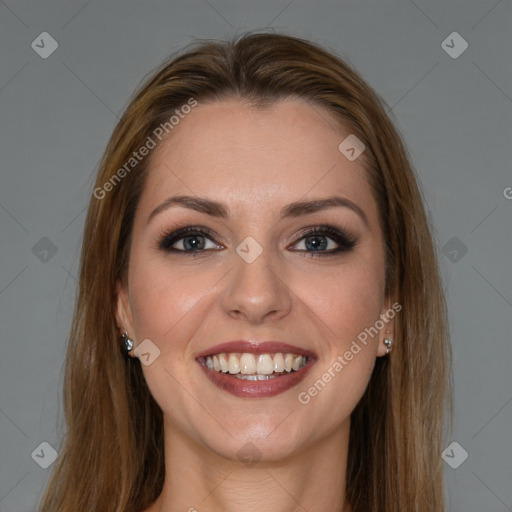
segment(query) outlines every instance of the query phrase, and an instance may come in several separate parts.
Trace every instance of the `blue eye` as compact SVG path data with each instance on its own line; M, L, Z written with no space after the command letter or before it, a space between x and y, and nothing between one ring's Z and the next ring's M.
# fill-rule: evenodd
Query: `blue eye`
M301 252L313 257L324 256L329 256L351 250L357 244L356 240L346 235L340 231L329 226L318 226L311 228L298 238L292 247L300 244L304 245L302 249L289 249L293 252ZM179 254L197 255L207 251L225 249L222 245L216 243L214 235L209 229L200 227L185 227L164 235L158 244L159 249L168 252Z
M223 248L212 241L213 236L209 229L204 228L186 227L173 232L167 235L160 241L159 246L160 249L171 252L198 252L221 248ZM181 247L174 247L174 245L181 245ZM211 247L208 247L208 242L210 242Z
M356 240L347 236L338 230L327 226L318 226L313 228L298 239L294 246L302 244L305 249L294 249L294 251L303 252L307 253L310 257L327 256L349 251L356 245Z

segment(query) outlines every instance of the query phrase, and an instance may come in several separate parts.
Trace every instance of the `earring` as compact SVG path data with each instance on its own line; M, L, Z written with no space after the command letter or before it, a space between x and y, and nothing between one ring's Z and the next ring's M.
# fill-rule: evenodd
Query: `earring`
M393 341L389 336L390 331L385 331L387 332L387 336L383 341L383 342L386 347L386 354L388 354L392 351L392 347Z
M134 343L134 341L130 338L129 337L127 333L126 332L121 335L121 347L125 355L129 355L129 352L133 349Z

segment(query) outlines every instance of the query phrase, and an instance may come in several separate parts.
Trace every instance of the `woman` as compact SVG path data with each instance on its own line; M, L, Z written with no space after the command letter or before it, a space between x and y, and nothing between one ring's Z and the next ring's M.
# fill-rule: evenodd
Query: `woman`
M248 511L443 511L441 450L449 355L445 308L433 244L421 196L401 139L372 89L343 61L312 43L285 35L251 34L228 43L202 42L160 67L133 98L112 135L99 170L86 221L78 296L67 356L64 395L67 432L40 511Z

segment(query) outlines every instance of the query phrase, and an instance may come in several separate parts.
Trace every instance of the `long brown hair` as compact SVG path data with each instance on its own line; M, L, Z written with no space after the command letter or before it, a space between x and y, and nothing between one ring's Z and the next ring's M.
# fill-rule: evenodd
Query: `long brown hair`
M252 33L228 42L201 41L164 63L140 88L130 102L109 141L101 163L88 210L83 241L79 287L67 353L63 393L66 433L40 508L41 512L71 512L94 510L105 512L142 512L160 495L165 476L162 414L146 385L139 361L126 361L120 351L115 315L116 282L126 276L133 219L150 159L146 158L127 168L126 163L174 113L192 100L202 102L236 97L264 107L284 98L297 96L326 109L365 144L364 164L378 207L386 245L386 293L404 307L395 318L394 349L390 357L378 358L366 392L352 414L347 473L347 497L355 512L436 512L444 510L443 481L441 458L444 413L449 395L449 346L445 305L434 246L422 196L400 136L385 111L382 101L349 64L309 41L285 35Z

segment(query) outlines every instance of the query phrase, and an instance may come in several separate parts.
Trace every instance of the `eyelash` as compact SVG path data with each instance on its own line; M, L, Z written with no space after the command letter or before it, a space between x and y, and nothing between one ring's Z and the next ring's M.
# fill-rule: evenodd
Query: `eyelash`
M350 251L356 245L357 241L354 237L347 235L335 228L327 225L323 226L313 226L308 228L294 241L292 245L296 245L300 241L317 236L330 238L340 247L327 251L321 251L293 250L293 252L302 252L307 253L308 257L322 257L333 256L337 254ZM193 251L173 248L172 245L178 241L191 236L204 236L215 242L215 237L212 231L207 228L190 226L176 230L170 233L164 233L160 238L158 244L158 249L167 252L195 257L213 249L201 249Z

